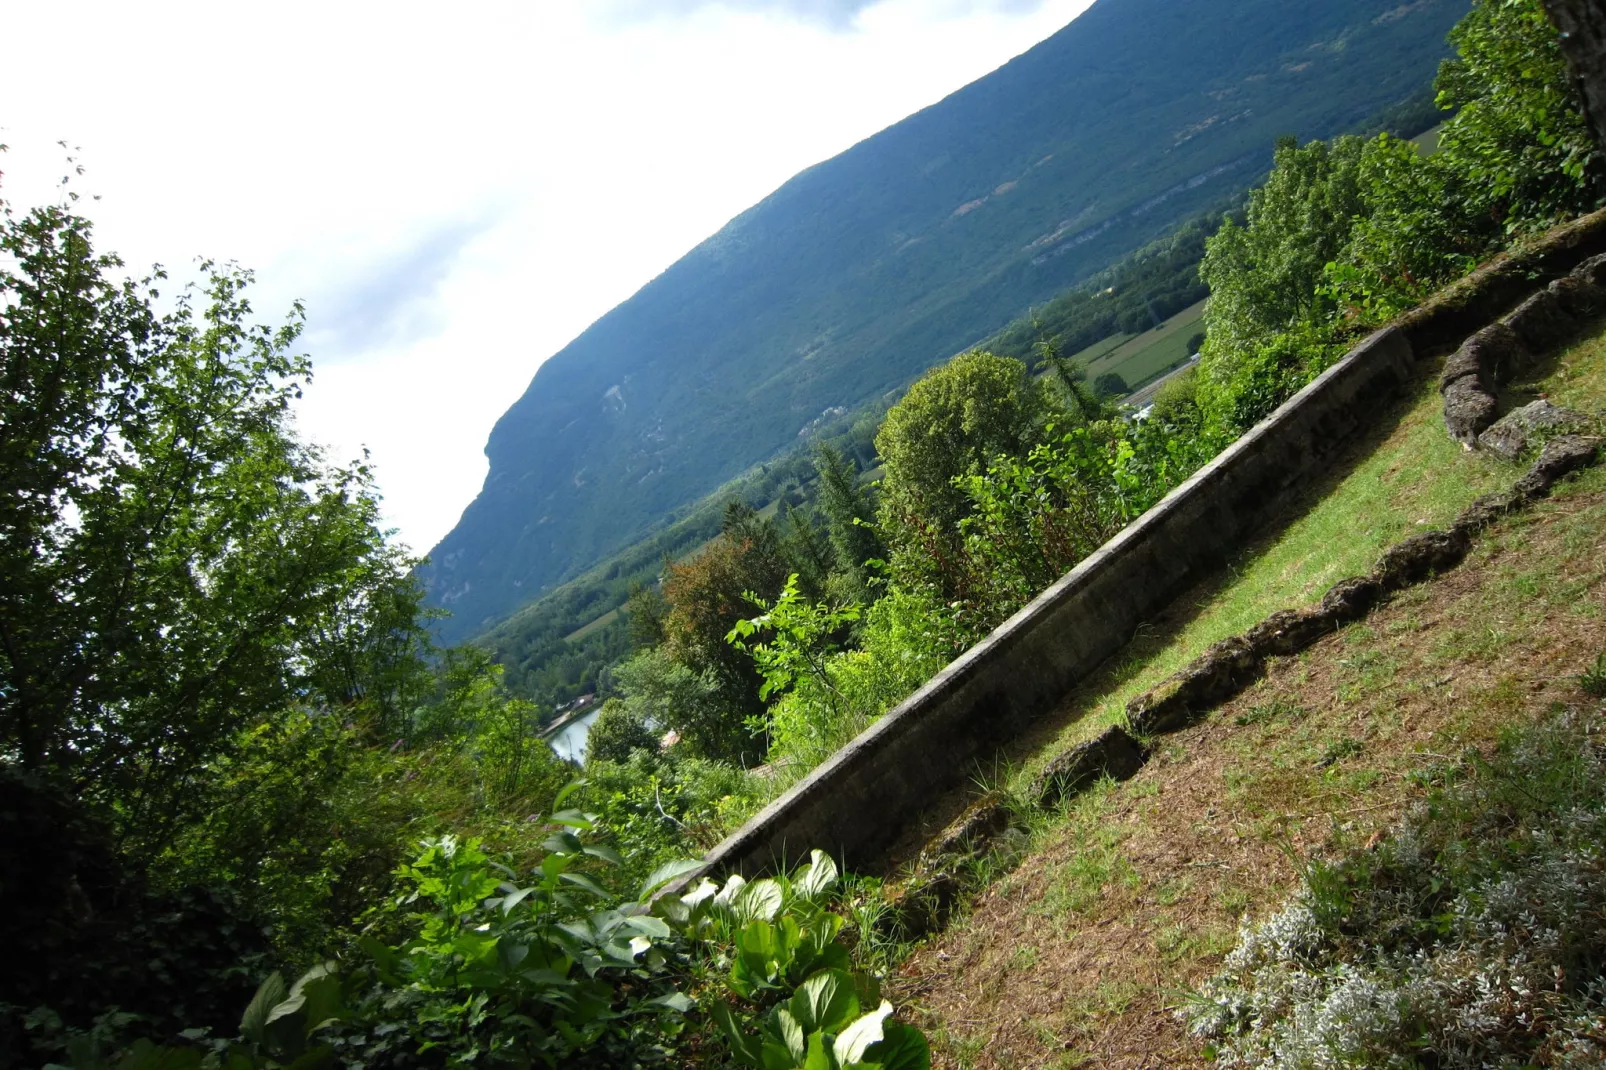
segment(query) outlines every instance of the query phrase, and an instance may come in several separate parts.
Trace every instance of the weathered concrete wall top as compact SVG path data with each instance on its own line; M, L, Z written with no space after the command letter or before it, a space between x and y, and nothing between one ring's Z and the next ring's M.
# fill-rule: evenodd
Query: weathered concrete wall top
M1559 274L1606 247L1606 211L1557 230L1547 242L1490 266L1439 301L1365 340L1287 403L712 851L706 859L708 869L754 871L795 862L816 846L832 852L850 869L873 870L898 837L939 795L963 785L976 766L1042 716L1181 592L1220 565L1273 516L1284 493L1324 466L1414 380L1417 353L1435 353L1493 318L1538 285L1534 276Z

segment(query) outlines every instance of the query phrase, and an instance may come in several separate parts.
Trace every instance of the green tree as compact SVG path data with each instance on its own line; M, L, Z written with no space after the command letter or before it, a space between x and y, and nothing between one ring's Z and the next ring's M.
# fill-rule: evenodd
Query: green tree
M1538 0L1476 0L1471 11L1449 34L1458 54L1442 64L1436 84L1439 107L1458 111L1441 134L1438 150L1446 165L1463 177L1467 210L1511 231L1547 224L1592 208L1601 194L1602 162L1582 110L1582 101L1562 55L1557 31Z
M1098 376L1094 383L1094 392L1103 399L1120 398L1130 392L1130 388L1122 376L1114 372L1107 372Z
M586 761L588 765L597 761L626 762L634 750L645 750L655 754L659 745L659 736L640 707L617 699L610 699L605 704L588 731L586 739Z
M744 723L746 713L732 709L717 679L710 671L698 672L671 657L664 647L645 650L615 668L614 678L624 704L636 715L658 728L677 732L686 748L696 755L750 765L761 762L765 744L755 740Z
M828 531L835 562L835 571L848 577L850 591L855 595L864 591L867 579L866 562L884 557L886 551L872 521L876 513L867 495L859 483L857 469L852 460L827 445L816 450L815 467L819 478L821 507L827 519Z
M418 636L410 560L385 541L367 466L333 467L289 429L289 412L309 375L307 360L289 353L301 326L300 308L278 329L252 324L244 292L251 274L206 263L204 287L180 294L171 314L154 312L154 278L119 281L121 262L93 251L90 222L59 206L15 214L8 204L0 228L0 375L0 570L0 751L11 761L64 776L84 798L114 815L125 846L151 856L212 803L205 767L239 749L244 730L303 706L346 711L365 705L391 717L399 695L374 695L373 682L404 691L419 682L413 671L370 673L380 663L396 668Z
M881 501L882 532L908 538L921 528L950 534L967 511L965 493L953 484L956 477L981 469L997 455L1022 456L1042 440L1052 409L1041 383L1030 378L1022 361L973 350L926 374L889 413L875 441L885 467Z
M1348 242L1356 219L1363 213L1359 172L1364 141L1355 137L1339 137L1330 144L1315 140L1302 147L1289 137L1277 142L1273 170L1264 185L1251 193L1243 226L1228 218L1209 241L1198 273L1211 289L1206 312L1206 355L1219 362L1254 352L1275 337L1303 323L1325 322L1334 308L1319 292L1327 264L1337 258Z
M731 723L722 731L693 733L714 749L701 752L709 757L730 758L753 749L739 727L745 718L760 713L764 707L758 693L762 683L750 659L724 641L732 625L749 613L748 593L768 598L778 594L792 571L776 526L744 504L734 501L727 509L722 534L692 560L668 566L663 592L670 609L664 621L664 652L695 675L713 680ZM674 721L655 719L656 723L677 727Z

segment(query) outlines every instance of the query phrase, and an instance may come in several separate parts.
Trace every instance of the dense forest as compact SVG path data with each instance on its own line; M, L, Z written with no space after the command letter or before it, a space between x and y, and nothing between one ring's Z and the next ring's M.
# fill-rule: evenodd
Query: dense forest
M540 365L528 390L497 423L486 446L491 469L479 495L421 572L432 604L451 611L439 634L454 643L481 633L532 600L652 533L678 511L798 442L799 433L824 416L873 402L1005 325L1026 307L1047 300L1261 178L1277 135L1334 136L1418 91L1446 52L1444 33L1467 9L1467 0L1344 0L1312 5L1269 0L1100 0L1068 26L999 70L793 179L715 234Z
M160 277L129 277L73 201L0 215L0 346L7 389L0 401L0 556L0 902L12 969L0 973L0 1063L84 1068L566 1066L928 1067L927 1042L879 992L895 953L878 924L876 884L842 875L823 853L793 873L662 891L700 852L893 705L1337 358L1347 345L1513 240L1601 203L1601 158L1538 0L1481 0L1453 31L1437 99L1451 116L1432 156L1391 135L1276 144L1272 174L1205 240L1198 274L1210 291L1202 359L1135 421L1094 393L1048 337L1034 347L1041 375L1013 356L970 350L920 378L874 429L875 486L860 478L868 456L824 444L775 486L813 485L815 507L764 515L737 499L722 510L717 534L632 593L625 626L633 653L616 668L583 771L557 760L537 736L543 712L508 692L501 669L476 647L437 648L413 563L384 541L368 470L334 463L296 437L289 419L310 367L292 354L301 317L262 326L248 307L249 273L211 266L206 283L159 302Z

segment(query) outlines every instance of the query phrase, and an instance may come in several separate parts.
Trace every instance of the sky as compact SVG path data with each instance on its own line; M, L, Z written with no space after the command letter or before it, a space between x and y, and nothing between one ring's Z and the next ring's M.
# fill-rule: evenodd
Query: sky
M133 269L159 263L182 280L202 256L254 269L253 309L274 323L300 298L309 312L300 350L312 356L315 379L296 416L300 431L341 462L368 450L398 540L423 554L450 530L485 480L485 438L547 357L725 223L795 174L975 80L1073 20L1092 0L532 0L459 4L285 0L278 3L38 3L0 2L0 36L11 42L0 70L0 195L18 207L57 200L67 144L86 173L72 180L104 250L116 250Z

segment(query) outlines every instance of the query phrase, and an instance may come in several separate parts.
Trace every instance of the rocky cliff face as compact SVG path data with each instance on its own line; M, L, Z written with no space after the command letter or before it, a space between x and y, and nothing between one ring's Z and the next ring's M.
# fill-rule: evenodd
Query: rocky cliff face
M491 469L483 489L422 574L432 602L453 612L445 637L464 639L656 526L736 474L792 445L828 409L850 407L902 385L1019 313L1157 235L1178 220L1259 179L1278 134L1326 137L1425 85L1445 51L1444 34L1467 9L1466 0L1335 0L1319 5L1280 0L1100 0L1073 24L1001 69L836 157L800 174L714 235L548 360L495 428L486 447Z

